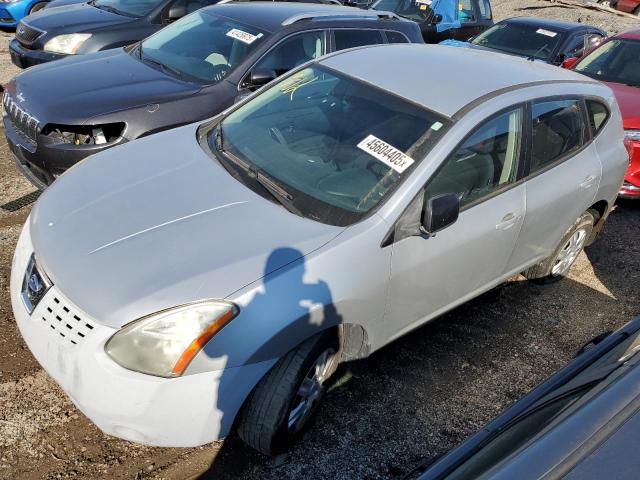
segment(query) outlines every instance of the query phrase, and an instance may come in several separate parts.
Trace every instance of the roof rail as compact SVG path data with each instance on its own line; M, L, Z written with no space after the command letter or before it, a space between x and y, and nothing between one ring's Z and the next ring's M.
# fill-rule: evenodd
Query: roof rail
M354 12L348 12L344 11L339 13L334 11L330 12L309 12L293 15L282 22L282 26L290 25L300 21L309 20L313 20L318 18L329 19L333 18L338 19L393 19L402 20L399 16L394 13L384 11L362 10L358 11L354 8Z

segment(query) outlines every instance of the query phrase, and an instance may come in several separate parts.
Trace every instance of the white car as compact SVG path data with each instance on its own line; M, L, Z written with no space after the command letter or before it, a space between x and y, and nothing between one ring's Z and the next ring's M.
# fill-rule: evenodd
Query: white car
M440 46L398 45L349 50L311 61L205 124L182 127L116 147L83 161L58 179L39 199L20 237L13 264L10 292L17 323L32 353L86 415L105 432L132 441L161 446L195 446L227 435L235 421L242 440L264 453L280 452L301 436L313 415L337 362L365 357L402 335L521 272L530 279L551 280L563 277L585 244L592 243L614 203L628 163L619 109L609 87L572 72L510 56Z

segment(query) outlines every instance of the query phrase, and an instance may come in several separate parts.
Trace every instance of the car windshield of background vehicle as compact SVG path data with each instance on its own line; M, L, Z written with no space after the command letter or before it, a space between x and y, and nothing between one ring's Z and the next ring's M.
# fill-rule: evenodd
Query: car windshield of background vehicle
M88 3L97 8L114 13L134 17L142 17L147 15L156 8L160 4L160 0L92 0Z
M548 61L560 42L562 34L549 29L533 26L518 24L501 23L492 27L474 38L471 42L472 44L493 49L507 53Z
M624 84L636 87L640 87L640 41L627 39L614 39L604 44L588 55L573 68L578 72L599 80Z
M407 0L379 0L373 4L371 8L380 11L389 11L395 13L400 16L419 22L430 22L436 19L434 13L429 6L430 2L425 1Z
M243 61L252 50L266 38L267 34L253 27L247 26L209 12L201 10L187 16L161 30L141 43L137 53L143 61L156 66L175 76L183 77L205 83L214 83L220 81L236 66Z
M229 115L222 123L219 132L210 134L209 145L212 150L227 151L268 175L293 197L292 203L301 215L334 225L348 225L362 218L393 191L445 132L448 120L404 99L323 67L316 65L298 72L271 87ZM247 177L246 184L251 185L251 178ZM224 145L219 141L221 134Z

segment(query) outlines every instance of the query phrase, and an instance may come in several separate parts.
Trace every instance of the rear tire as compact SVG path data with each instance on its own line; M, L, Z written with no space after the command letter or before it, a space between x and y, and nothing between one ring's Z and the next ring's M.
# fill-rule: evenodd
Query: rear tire
M36 3L31 7L29 11L29 15L30 15L41 10L46 6L48 2L39 2L37 3Z
M258 384L245 403L239 417L237 432L240 438L248 445L258 451L268 455L276 455L287 450L300 439L312 422L317 412L317 407L325 392L326 382L337 367L339 350L337 337L329 332L324 332L308 339L279 360Z
M579 217L574 224L565 234L551 256L526 270L522 273L526 278L536 283L543 284L553 283L565 277L578 256L583 249L587 240L590 238L594 226L595 220L594 214L589 210Z

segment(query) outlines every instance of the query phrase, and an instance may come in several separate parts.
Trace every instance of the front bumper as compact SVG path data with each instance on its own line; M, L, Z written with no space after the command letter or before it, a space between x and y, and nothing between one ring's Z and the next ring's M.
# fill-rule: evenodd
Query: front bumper
M9 45L9 51L13 64L22 69L36 65L64 58L66 57L66 55L47 52L40 50L36 50L28 49L23 46L14 38Z
M11 272L11 297L13 310L19 330L32 353L45 370L62 388L77 407L105 433L134 442L155 446L186 447L202 445L224 436L229 432L236 414L250 391L272 365L273 361L167 379L138 373L120 367L107 356L104 350L105 342L117 331L99 324L79 309L54 285L29 315L20 295L23 275L32 250L27 220L16 249Z
M631 141L628 146L630 157L630 163L624 178L624 182L618 195L623 198L629 198L636 199L640 198L640 141Z
M24 137L14 126L9 117L5 115L3 121L6 139L10 149L16 158L16 163L20 171L38 188L43 190L69 168L85 158L89 156L127 141L121 137L118 141L97 145L78 145L67 143L55 143L46 135L38 134L37 141L35 145L27 141Z

